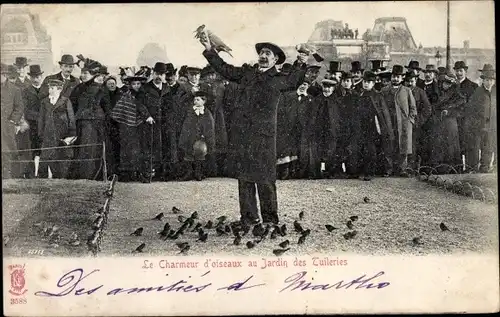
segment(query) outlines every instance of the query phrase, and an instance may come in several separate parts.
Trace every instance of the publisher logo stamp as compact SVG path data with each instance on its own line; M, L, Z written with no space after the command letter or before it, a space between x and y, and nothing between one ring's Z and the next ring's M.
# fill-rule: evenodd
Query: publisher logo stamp
M10 265L8 266L10 273L10 291L9 289L10 294L14 295L15 296L22 296L29 290L25 289L26 284L25 275L25 264L23 265L16 264L14 265Z

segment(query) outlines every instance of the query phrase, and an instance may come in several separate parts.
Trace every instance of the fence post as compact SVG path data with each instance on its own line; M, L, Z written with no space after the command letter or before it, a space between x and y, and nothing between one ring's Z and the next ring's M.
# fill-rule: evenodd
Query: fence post
M103 151L102 155L103 161L103 175L104 181L107 181L107 170L106 153L106 148L105 141L103 141L103 148L102 146Z

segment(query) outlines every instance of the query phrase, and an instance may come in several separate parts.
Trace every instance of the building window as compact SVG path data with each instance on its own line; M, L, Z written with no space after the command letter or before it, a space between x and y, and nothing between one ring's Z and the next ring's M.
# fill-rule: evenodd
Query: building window
M27 34L25 33L8 33L4 34L2 43L7 44L16 44L27 43Z

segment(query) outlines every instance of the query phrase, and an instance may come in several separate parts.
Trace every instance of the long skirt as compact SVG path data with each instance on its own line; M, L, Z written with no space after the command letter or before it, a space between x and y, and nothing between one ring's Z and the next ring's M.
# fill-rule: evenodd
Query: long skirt
M103 163L102 159L103 155L103 149L102 145L106 140L106 128L104 120L77 120L77 141L78 145L84 145L97 144L92 146L80 147L76 149L75 160L72 168L75 178L82 179L96 180L102 177L103 167Z
M438 117L434 117L433 120L434 124L433 135L433 143L431 155L431 160L434 165L446 164L453 165L458 165L462 163L461 157L459 137L457 120L456 117L444 117L442 120Z
M141 158L141 145L140 134L138 128L139 127L131 126L120 123L119 126L120 160L119 169L120 172L137 172L140 170Z

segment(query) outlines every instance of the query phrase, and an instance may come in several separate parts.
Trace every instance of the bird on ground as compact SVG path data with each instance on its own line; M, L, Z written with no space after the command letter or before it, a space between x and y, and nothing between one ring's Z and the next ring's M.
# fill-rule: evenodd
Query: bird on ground
M199 236L198 241L205 242L206 242L208 237L208 233L203 232L203 230L200 230L199 232Z
M356 221L360 218L357 216L350 216L350 220L352 221Z
M183 249L184 248L188 245L190 244L187 242L177 242L176 245L179 249Z
M215 219L219 224L222 223L223 223L227 220L227 216L223 215L224 216L221 216Z
M281 256L282 255L287 251L291 249L289 248L285 249L277 249L273 250L273 254L277 256Z
M365 196L363 199L363 200L365 203L369 203L370 202L370 198L369 198Z
M413 245L421 245L424 243L421 241L422 237L420 236L418 237L414 237L412 240Z
M198 218L198 213L199 212L195 211L191 214L190 218L193 219L193 220Z
M449 231L449 229L442 221L440 224L440 229L443 231Z
M181 249L179 253L180 254L186 254L190 249L190 245L187 245Z
M334 231L335 230L339 228L337 228L332 225L327 224L326 226L325 224L326 229L330 232Z
M252 241L248 241L246 244L247 248L250 249L254 247L255 247L255 243Z
M261 237L263 234L265 229L263 228L262 224L258 224L254 226L252 230L252 235L256 237Z
M162 220L163 216L164 218L164 213L162 212L160 213L153 218L152 220Z
M353 225L351 220L350 220L348 221L347 221L346 225L350 230L353 229Z
M242 226L242 236L244 236L249 233L251 227L249 225L245 224L243 225Z
M282 242L278 245L282 248L286 248L290 243L290 241L288 240L286 240Z
M229 225L225 225L224 230L226 233L231 233L231 229Z
M348 240L353 238L357 235L357 231L353 230L355 231L352 231L348 232L343 235L346 240Z
M133 253L140 252L138 253L142 252L143 252L143 251L146 246L146 245L147 244L143 243L140 245L133 251L131 252Z
M177 219L178 219L179 222L184 223L186 221L186 217L185 217L181 215L179 215Z
M265 239L269 234L271 227L269 224L267 224L264 230L264 231L261 236L261 239Z
M306 237L310 235L311 231L310 229L307 229L303 231L301 235Z
M276 239L278 234L279 234L280 229L278 228L280 227L275 226L272 232L271 231L270 239Z
M293 224L294 226L295 231L299 233L302 233L304 230L301 225L296 219Z
M286 224L283 224L280 229L280 234L281 236L285 236L287 233L287 229Z
M217 228L216 226L216 235L219 236L225 235L226 233L223 227L222 226L218 226Z
M172 206L172 210L173 214L178 214L183 212L178 208L174 206L173 208Z
M233 244L238 246L239 245L240 245L242 238L242 237L238 235L239 236L236 236L233 242Z
M297 244L303 244L305 241L307 237L308 236L301 235L298 240Z
M213 222L210 220L209 220L204 227L206 229L212 229L213 227Z
M195 227L190 231L192 232L197 232L202 226L202 224L198 222Z
M301 211L299 214L299 218L301 221L304 217L304 211Z
M223 51L230 55L232 57L233 57L231 53L232 49L227 46L221 39L209 30L208 30L204 24L200 26L194 31L195 35L195 38L200 39L202 39L206 41L209 41L212 46L213 46L214 50L218 52Z
M169 223L167 223L169 222L165 223L162 231L158 233L162 236L167 236L170 231L171 227Z
M142 228L144 227L139 227L141 228L138 228L133 232L129 235L137 236L141 236L142 234L144 229Z

